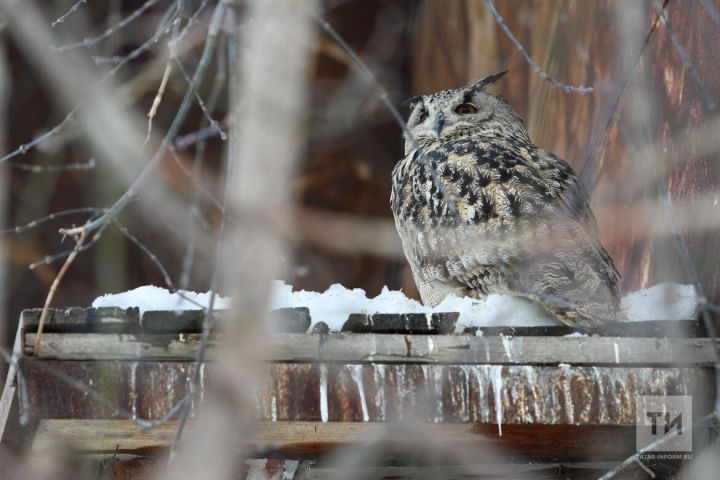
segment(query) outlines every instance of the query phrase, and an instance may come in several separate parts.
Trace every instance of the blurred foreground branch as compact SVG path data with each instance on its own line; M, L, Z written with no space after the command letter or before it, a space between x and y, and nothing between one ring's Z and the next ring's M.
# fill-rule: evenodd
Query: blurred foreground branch
M240 81L230 81L231 114L228 159L228 206L237 222L218 252L217 265L232 288L235 310L232 321L225 325L225 341L219 349L212 379L195 427L180 446L179 454L173 457L165 478L231 478L237 465L241 442L252 421L255 403L254 388L266 350L262 341L271 279L277 278L285 244L273 221L275 216L289 205L289 183L300 148L299 134L305 108L310 58L314 29L311 15L316 7L315 2L304 0L255 0L248 3L248 14L252 24L243 31L244 56L237 63ZM243 52L236 44L230 51ZM237 27L236 20L229 28Z

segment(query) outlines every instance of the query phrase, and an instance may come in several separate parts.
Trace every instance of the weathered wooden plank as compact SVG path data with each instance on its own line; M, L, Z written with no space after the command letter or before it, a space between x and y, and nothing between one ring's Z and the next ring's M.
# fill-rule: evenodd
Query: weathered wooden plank
M179 360L195 360L200 340L201 334L117 334L113 335L85 333L44 333L42 337L39 357L72 360L104 360L113 359L136 360L144 359ZM31 355L36 337L36 333L27 333L24 337L24 354ZM209 343L211 347L217 342L218 334L212 334ZM207 358L213 360L213 351L210 347Z
M575 365L653 365L662 366L685 365L709 365L713 364L712 339L595 337L528 337L448 335L330 334L326 336L299 334L275 334L268 337L270 361L283 362L335 362L358 363L371 362L400 363L495 364L539 365L565 363ZM40 357L62 359L115 359L136 360L141 359L194 360L200 339L199 334L117 335L91 334L49 334L42 335ZM28 332L24 337L24 353L30 355L36 334ZM222 340L221 335L212 335L211 344ZM212 360L212 348L208 356Z
M291 422L256 422L250 427L245 448L254 457L312 458L350 446L357 452L369 444L375 447L386 444L382 449L384 455L396 458L404 458L411 466L428 462L423 453L432 448L436 460L444 455L444 464L466 469L471 465L462 465L463 459L457 456L458 449L463 452L477 452L473 460L483 466L485 473L498 473L505 468L519 468L511 462L531 458L536 462L541 461L550 462L539 469L547 468L559 461L572 462L595 461L590 465L576 464L577 469L599 467L597 461L623 459L635 452L635 427L593 427L532 425L528 426L509 425L500 437L491 426L459 424L412 424ZM169 447L177 428L177 421L170 421L150 430L142 429L130 421L114 420L41 420L32 447L37 454L55 448L60 444L73 446L87 454L100 453L130 453L150 449L163 449ZM705 431L698 430L697 435L705 435ZM187 427L192 430L192 420ZM399 436L398 431L407 433Z
M70 307L62 309L50 309L44 325L44 332L133 332L139 329L139 310L135 308L122 309L115 307L89 308L77 307ZM42 310L41 308L23 310L21 314L22 323L26 331L36 332Z
M341 421L358 422L391 421L413 418L439 423L521 424L635 425L635 398L639 395L694 395L696 412L710 410L711 394L710 369L684 368L463 365L275 363L268 365L265 380L256 393L258 419L281 421ZM27 385L23 408L34 418L118 419L132 417L147 419L161 419L190 393L188 375L193 364L187 362L99 361L90 362L25 359L19 364ZM192 407L197 407L208 379L212 377L212 363L202 365L200 394Z
M357 333L389 333L412 334L447 334L454 333L456 324L460 314L455 312L426 314L419 313L399 314L383 313L371 314L351 314L342 328L342 332Z
M673 338L677 337L690 338L708 337L705 330L698 320L677 320L618 322L611 322L583 332L587 334L614 337L659 338ZM479 332L486 336L554 336L559 337L575 333L576 330L568 326L559 326L531 327L470 327L465 329L463 333L475 335Z

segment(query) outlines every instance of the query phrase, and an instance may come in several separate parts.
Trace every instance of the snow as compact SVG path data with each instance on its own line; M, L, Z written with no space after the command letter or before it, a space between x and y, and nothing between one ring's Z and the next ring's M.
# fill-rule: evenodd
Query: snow
M385 286L379 295L369 299L363 289L348 289L338 284L331 285L325 292L293 291L292 286L281 282L275 282L271 302L271 308L308 307L313 324L321 321L327 323L331 331L339 331L350 314L401 313L418 313L427 314L449 312L461 312L456 331L461 332L467 327L476 326L540 326L559 325L543 312L541 308L524 299L510 295L490 295L487 299L480 301L469 298L450 296L434 308L426 307L417 301L407 297L400 291L391 291Z
M108 307L117 307L125 309L133 307L139 308L141 315L146 311L166 310L170 311L193 310L206 309L210 298L210 293L199 293L188 291L180 291L172 293L166 289L150 285L140 287L126 292L115 294L106 294L95 299L92 304L93 308ZM214 309L222 310L230 308L229 299L216 295L214 303Z
M622 299L621 306L630 320L635 321L682 320L689 320L696 319L699 312L699 300L694 285L685 285L668 282L658 284L647 289L641 290L628 294Z
M377 297L368 298L363 289L348 289L338 284L331 285L325 292L293 291L292 286L277 280L273 285L270 303L270 309L300 307L308 307L313 324L324 321L332 331L339 331L350 314L401 313L426 313L461 312L456 331L461 332L468 326L499 327L555 326L561 324L552 319L538 306L522 298L510 295L493 294L482 300L450 296L434 308L426 307L417 301L407 297L400 291L392 291L385 286ZM698 299L693 286L674 283L661 283L650 288L631 293L622 299L621 307L630 321L671 320L688 320L696 318L698 310ZM141 312L152 310L195 310L206 307L210 293L181 292L174 294L163 288L152 286L144 286L128 292L101 296L93 301L92 307L138 307ZM216 295L215 309L225 309L230 307L229 299Z

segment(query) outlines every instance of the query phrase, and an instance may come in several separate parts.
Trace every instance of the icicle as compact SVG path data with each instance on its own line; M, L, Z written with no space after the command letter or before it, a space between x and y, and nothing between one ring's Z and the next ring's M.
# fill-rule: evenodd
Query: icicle
M435 421L440 423L443 419L443 412L444 410L443 405L442 378L444 367L441 365L434 365L434 394L436 402L436 408Z
M405 375L406 377L406 364L401 364L403 365L398 366L396 372L398 397L399 403L398 414L399 412L399 419L403 419L404 405L404 401L406 394Z
M274 394L271 398L271 420L274 422L278 421L277 420L277 399L275 395Z
M503 384L502 381L502 366L496 365L492 365L490 368L490 378L493 388L497 423L499 436L502 436L503 406L502 393Z
M482 367L478 366L473 367L478 385L478 418L480 422L485 423L489 422L489 409L487 380L489 379L490 375L489 365L483 365ZM480 368L484 370L484 375L481 375Z
M485 353L486 361L490 363L490 354L487 337L483 336L481 336L481 342L483 345Z
M463 411L465 412L463 416L463 421L467 423L470 419L471 392L470 387L470 373L468 365L462 365L461 370L463 373L465 382L464 385L464 389L462 397L463 405Z
M568 424L574 424L574 405L572 400L571 381L571 377L574 373L571 366L569 364L567 367L563 366L562 377L562 384L563 394L565 401L565 407L564 407L567 418Z
M132 362L130 376L129 395L132 401L132 405L131 410L133 420L137 420L137 387L136 378L138 362Z
M614 349L615 363L618 364L620 363L619 356L619 347L617 341L613 341Z
M362 374L362 365L356 364L351 366L351 375L357 386L360 397L363 421L368 423L369 419L367 404L365 394L363 381Z
M328 405L327 382L327 368L325 364L320 364L320 405L321 419L324 424L328 421Z
M386 386L385 377L386 377L384 364L373 364L373 369L376 381L376 384L378 387L377 391L379 396L380 397L378 401L380 413L380 421L386 421L386 410L387 408L385 396L385 384Z
M205 386L205 378L206 364L204 361L200 366L199 383L200 381L199 404L202 406L204 402L204 394L206 389Z
M606 399L601 375L599 370L595 365L592 368L594 376L598 386L598 420L601 425L607 422L609 415L606 403Z
M434 343L431 337L429 335L427 338L428 353L431 354L434 350Z
M500 335L505 352L505 354L508 359L511 363L515 363L514 356L512 350L512 337L508 337L504 335Z

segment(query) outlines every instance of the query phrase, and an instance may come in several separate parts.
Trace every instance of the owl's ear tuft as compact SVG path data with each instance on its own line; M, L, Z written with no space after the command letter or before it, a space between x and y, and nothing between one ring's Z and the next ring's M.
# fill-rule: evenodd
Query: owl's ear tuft
M506 75L509 72L506 70L498 73L487 76L477 82L469 87L469 90L476 92L482 90L489 85L494 83Z
M410 109L414 108L416 104L422 102L423 97L421 96L414 96L412 97L407 99L400 103L401 108L406 108Z

